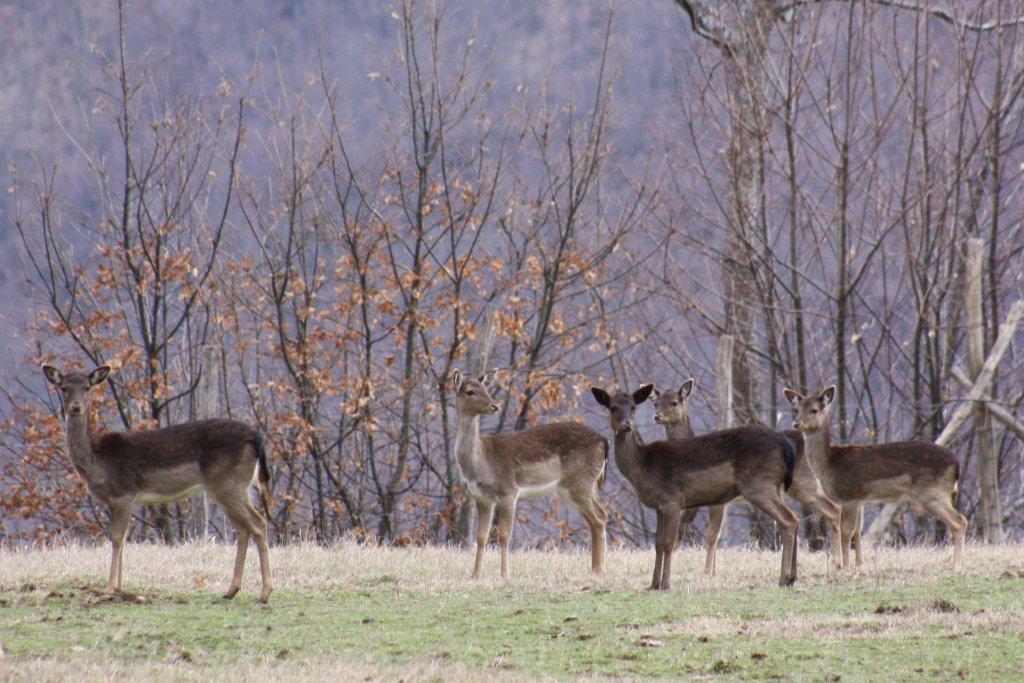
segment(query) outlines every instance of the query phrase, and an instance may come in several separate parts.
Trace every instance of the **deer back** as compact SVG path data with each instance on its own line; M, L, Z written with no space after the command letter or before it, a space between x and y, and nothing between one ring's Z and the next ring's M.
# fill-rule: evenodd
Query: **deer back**
M827 466L821 474L822 484L833 497L840 500L896 500L933 487L952 488L959 478L959 462L950 450L928 441L908 441L887 444L831 446L828 452Z
M251 426L234 420L210 419L152 430L107 433L95 439L93 448L96 459L106 473L105 492L109 498L136 492L155 492L169 494L207 482L233 476L251 477L256 463L254 447L259 437Z
M513 481L520 487L541 486L573 476L595 475L603 468L607 450L607 441L602 434L584 425L573 422L556 422L512 432L497 433L482 436L483 455L497 480Z
M787 464L787 441L785 436L767 428L751 426L713 432L688 439L657 441L643 447L641 467L644 474L641 487L663 496L680 496L688 506L717 504L727 502L742 494L742 490L762 480L773 486L783 486L792 473L792 463Z

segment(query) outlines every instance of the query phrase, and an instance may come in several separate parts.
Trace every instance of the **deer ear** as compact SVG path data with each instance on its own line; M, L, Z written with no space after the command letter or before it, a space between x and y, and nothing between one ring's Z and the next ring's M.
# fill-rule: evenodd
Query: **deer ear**
M691 394L693 389L695 385L695 380L692 378L688 378L683 384L679 391L680 398L685 399Z
M452 379L453 387L456 392L459 392L464 382L464 378L462 372L458 369L454 369L451 375Z
M46 364L42 364L41 367L45 377L51 384L58 385L62 378L60 371L56 367Z
M607 408L610 408L610 396L607 391L592 385L591 391L597 403Z
M797 392L793 390L788 388L784 388L784 394L788 402L795 407L803 400L803 396Z
M106 380L111 370L110 366L106 365L102 365L93 370L89 375L88 379L89 379L90 386L97 386Z
M819 397L824 406L828 406L834 401L836 392L836 385L832 385L822 391Z
M639 405L646 401L650 396L654 387L653 384L648 384L642 386L633 393L632 397L635 404Z

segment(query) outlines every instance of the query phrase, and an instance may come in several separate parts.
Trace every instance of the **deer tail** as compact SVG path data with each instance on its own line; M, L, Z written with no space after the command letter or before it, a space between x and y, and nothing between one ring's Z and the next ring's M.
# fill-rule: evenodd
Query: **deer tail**
M264 504L269 505L273 500L273 494L271 486L271 474L268 462L267 454L264 442L260 435L256 434L249 442L255 450L257 455L258 465L256 476L258 487L264 499Z
M603 439L604 457L604 461L601 472L597 480L599 488L603 488L607 476L609 457L609 443L607 439Z
M785 465L785 473L783 482L785 491L789 489L792 483L795 466L797 449L795 443L788 436L783 436L782 450L782 454Z
M951 495L951 502L955 509L957 503L959 492L959 482L961 474L961 470L959 462L957 461L954 466L954 480Z

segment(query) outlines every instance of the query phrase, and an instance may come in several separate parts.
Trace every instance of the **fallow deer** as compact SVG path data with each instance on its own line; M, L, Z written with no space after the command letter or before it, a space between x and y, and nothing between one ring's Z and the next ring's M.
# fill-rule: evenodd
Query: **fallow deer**
M803 432L807 457L827 495L842 506L842 560L844 568L849 565L850 538L854 524L859 525L863 503L913 501L949 527L954 539L953 569L958 572L961 568L967 519L955 509L960 467L955 455L947 449L927 441L913 441L874 445L833 445L828 416L837 391L834 385L816 395L806 396L787 388L783 393L795 409L794 426Z
M792 483L786 492L788 496L802 505L813 514L821 515L829 529L829 552L834 567L840 567L840 506L826 496L804 453L802 435L799 431L791 430L783 433L796 445L795 463ZM667 439L683 439L693 437L694 433L688 412L688 400L696 381L690 377L677 391L660 392L654 389L655 422L663 426ZM725 505L708 507L709 515L705 574L714 575L716 568L716 554L718 542L727 510ZM699 508L690 508L683 513L682 525L692 522ZM859 531L855 540L859 549Z
M260 435L248 425L238 421L219 419L192 422L155 430L94 434L89 411L89 392L107 379L111 367L104 365L89 372L61 372L51 365L42 365L47 380L57 388L65 412L69 457L93 496L109 508L112 554L106 591L110 593L122 590L122 556L124 541L134 505L179 501L203 490L224 507L237 532L237 548L233 577L224 598L232 599L241 588L245 560L250 536L256 541L262 578L261 602L266 602L272 592L266 520L250 501L248 487L258 472L258 484L265 498L271 499L270 478L266 452Z
M651 589L670 589L671 561L683 510L694 507L721 505L740 496L778 522L783 542L782 562L779 586L791 586L797 578L797 538L798 518L786 505L783 493L792 480L796 446L784 435L764 427L750 426L724 430L689 439L658 441L645 445L633 424L636 407L649 399L654 385L647 384L631 394L620 392L612 394L598 387L591 387L595 400L609 411L610 426L614 436L614 458L619 470L631 482L641 503L655 510L657 517L655 565Z
M517 500L557 493L584 518L591 532L592 569L596 574L603 571L607 514L598 496L599 487L603 484L607 466L608 442L601 434L581 424L570 422L551 423L514 432L480 435L480 417L498 412L499 406L491 396L495 370L477 378L464 378L460 371L454 370L453 381L456 397L457 424L455 455L468 491L476 503L477 515L476 551L472 577L479 578L493 513L497 507L497 526L501 557L501 578L508 578L508 550L514 523Z

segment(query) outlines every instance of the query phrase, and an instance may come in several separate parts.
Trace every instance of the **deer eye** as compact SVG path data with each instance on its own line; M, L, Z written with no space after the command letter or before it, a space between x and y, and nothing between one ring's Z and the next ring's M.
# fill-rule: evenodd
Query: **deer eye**
M475 395L475 392L471 390L467 390L465 393L470 396Z
M671 404L672 407L677 406L679 405L678 401L673 401Z
M814 408L816 409L811 409L810 412L812 414L816 414L819 412L818 409Z

